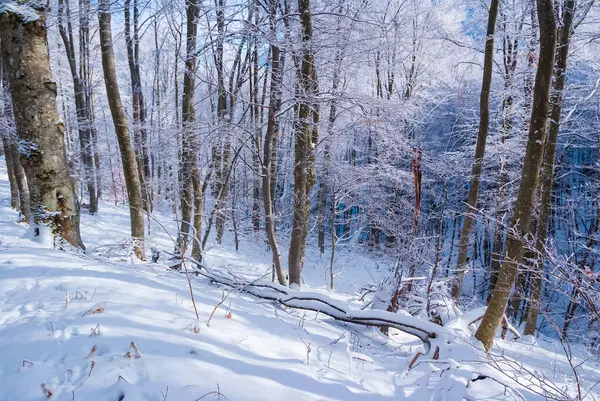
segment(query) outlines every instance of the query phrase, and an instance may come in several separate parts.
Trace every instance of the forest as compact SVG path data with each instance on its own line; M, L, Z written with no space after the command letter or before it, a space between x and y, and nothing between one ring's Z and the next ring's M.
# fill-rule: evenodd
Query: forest
M0 350L15 355L7 360L35 370L41 363L14 350L35 350L27 341L17 348L10 338L32 334L11 314L19 304L39 318L51 303L67 311L79 302L83 318L96 318L90 338L100 337L100 325L110 327L111 292L127 299L127 291L107 283L104 303L91 305L105 270L136 286L153 284L146 290L130 290L138 321L157 310L150 294L168 286L187 307L186 341L199 341L224 308L226 321L237 319L236 302L251 314L241 332L283 330L298 324L303 332L269 339L299 343L302 368L321 363L314 397L292 392L300 399L330 400L393 399L469 400L490 399L600 400L600 271L595 265L600 249L600 2L585 0L0 0L0 163ZM44 380L28 396L19 386L46 374L39 371L28 379L2 379L3 373L18 367L0 362L0 399L95 399L104 382ZM169 397L162 388L152 393L120 374L118 400L249 399L271 399L247 393L227 395L226 378L192 395L185 386ZM401 357L406 377L422 372L427 383L395 384L394 395L367 385L375 363L393 371L381 355L411 343L411 351ZM362 396L348 383L320 389L338 355L362 366ZM307 334L323 331L324 323L343 331L331 338L329 362ZM142 341L125 330L131 344L125 359L147 361ZM103 362L94 342L86 368L93 380ZM272 312L289 326L270 329L264 318ZM60 288L50 293L34 293L46 278ZM541 356L539 369L527 361L552 346L555 353ZM369 354L362 345L368 338L379 351ZM69 271L36 272L40 265ZM23 266L23 282L15 279L16 266ZM555 358L553 371L564 383L545 371ZM176 313L161 303L159 314ZM212 329L216 340L228 328ZM335 348L342 337L347 344L341 352ZM52 337L57 323L48 316ZM486 394L485 385L503 390ZM418 388L410 394L397 389Z

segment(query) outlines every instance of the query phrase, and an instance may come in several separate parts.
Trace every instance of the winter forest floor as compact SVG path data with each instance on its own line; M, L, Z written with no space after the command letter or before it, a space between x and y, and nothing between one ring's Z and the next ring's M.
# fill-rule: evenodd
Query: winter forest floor
M129 234L129 220L126 207L102 203L98 216L82 215L82 233L87 253L55 251L26 237L27 226L14 223L18 215L10 209L6 172L0 169L0 400L43 400L51 392L51 400L101 401L134 400L178 401L193 400L340 400L544 400L543 391L566 388L575 397L577 384L560 342L540 340L534 346L521 341L498 340L491 359L466 339L458 339L445 360L435 361L420 360L409 372L408 363L421 347L418 339L394 330L388 340L376 329L343 324L316 313L283 308L233 290L206 326L212 311L229 291L196 276L192 280L200 321L198 334L193 331L195 317L185 275L168 269L164 264L138 263L117 255L118 246ZM387 260L360 255L357 247L354 252L342 248L336 260L336 292L327 291L328 261L312 251L308 253L305 271L306 287L361 307L355 285L373 282L377 264L385 264ZM206 257L207 265L225 267L253 278L269 272L270 253L262 241L242 239L239 254L229 243L220 248L212 246ZM600 378L600 363L582 346L574 346L575 364L584 363L579 370L582 388L591 388ZM149 244L171 250L171 239L157 224L152 224ZM175 229L170 217L156 216L169 229ZM587 399L599 399L599 388L594 388ZM473 380L480 375L492 377Z

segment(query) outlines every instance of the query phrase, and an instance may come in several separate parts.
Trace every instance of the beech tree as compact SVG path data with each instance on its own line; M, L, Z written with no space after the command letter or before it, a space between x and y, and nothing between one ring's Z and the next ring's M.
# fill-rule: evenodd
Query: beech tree
M93 139L96 134L93 122L93 112L90 99L87 93L85 81L86 77L80 77L80 72L86 71L87 67L85 64L87 60L84 53L88 51L84 33L80 30L80 58L81 64L78 69L71 19L70 0L60 0L58 4L58 24L59 32L63 42L72 78L73 84L78 129L81 152L81 158L83 165L83 180L87 187L89 198L89 214L95 214L98 209L98 197L96 183L96 167L94 161L94 148Z
M456 265L456 276L452 285L452 296L457 300L461 295L463 279L467 272L466 267L469 242L473 220L475 216L486 144L488 133L490 116L489 115L489 102L494 56L494 38L499 5L500 0L492 0L490 5L486 37L482 84L479 108L480 118L475 155L472 170L467 201L467 208L463 222L463 226L460 234L458 254Z
M538 253L536 268L531 277L531 295L529 301L524 335L531 335L535 334L540 306L544 257L552 204L552 198L554 183L554 173L555 157L562 114L570 40L572 34L575 9L575 0L565 0L562 5L562 16L557 33L557 38L552 95L550 99L551 107L549 126L547 137L545 143L544 156L542 164L540 180L540 209L537 221L537 228L536 249Z
M135 249L141 257L143 237L153 246L162 217L173 220L176 260L187 257L207 265L216 246L227 252L230 240L241 256L250 245L270 253L273 287L305 284L304 264L322 270L330 286L347 271L346 250L382 259L377 267L365 266L374 283L355 283L364 296L366 314L405 312L444 325L463 309L490 304L479 334L489 344L497 319L516 325L526 321L526 333L563 336L568 342L598 328L597 274L598 190L598 76L598 3L593 0L556 0L552 5L558 28L546 133L541 131L548 53L547 15L540 26L538 14L549 2L492 0L475 3L465 0L298 0L125 1L111 10L121 23L110 25L110 8L103 0L97 22L90 1L53 0L46 37L49 56L48 82L56 80L55 117L64 123L63 139L72 189L102 218L99 199L129 206ZM29 207L28 170L22 170L24 147L17 113L10 108L11 83L2 83L3 105L0 126L13 206L25 217ZM23 10L16 2L6 0L12 9Z
M547 124L556 45L556 23L554 17L554 5L552 0L537 0L537 7L540 35L540 48L538 65L533 96L534 98L526 152L520 186L510 226L510 234L507 240L505 256L498 274L498 278L485 314L475 336L483 343L486 351L490 351L498 328L502 321L509 297L525 247L523 242L530 232L530 225L543 155Z
M102 65L104 72L104 77L109 106L112 115L115 132L118 140L128 196L132 238L134 242L134 249L136 256L140 259L145 259L144 238L144 222L142 196L137 164L134 151L129 134L128 126L121 99L116 72L111 27L111 20L110 5L108 0L102 0L99 4L98 16L101 48L102 48Z
M0 35L3 57L8 71L16 128L19 139L19 147L20 159L27 177L34 236L42 236L47 226L55 239L55 246L60 247L61 239L78 248L84 248L79 231L79 204L67 168L63 132L63 125L59 118L56 106L56 84L52 79L48 52L45 7L35 4L23 4L14 2L11 7L4 4L0 8Z
M316 180L314 150L318 140L318 131L319 113L314 102L317 91L317 78L312 40L313 33L310 0L298 0L298 10L300 15L302 31L302 55L299 79L298 119L295 130L294 171L294 215L290 243L288 263L290 285L301 286L301 274L304 263L305 249L308 232L308 223L310 212L310 191Z
M279 134L279 113L281 105L281 92L282 76L285 57L285 53L281 52L276 40L277 30L277 0L270 0L269 5L269 34L271 38L270 52L271 60L271 69L270 104L269 108L266 132L263 143L262 186L263 204L265 219L265 227L269 244L271 248L273 268L273 280L275 277L275 273L280 284L286 285L286 277L282 266L279 248L275 232L275 222L273 206L273 190L272 186L275 161L273 157L274 151L274 146L277 142L277 138Z

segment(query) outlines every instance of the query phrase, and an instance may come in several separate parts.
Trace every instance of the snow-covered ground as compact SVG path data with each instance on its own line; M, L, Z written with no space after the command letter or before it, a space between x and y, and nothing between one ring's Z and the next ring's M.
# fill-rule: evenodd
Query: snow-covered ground
M27 226L14 223L18 215L10 209L7 177L0 157L0 401L46 399L88 401L144 400L171 401L228 399L233 400L322 400L508 400L513 399L544 400L539 393L554 386L576 396L575 378L560 343L540 341L541 345L499 340L491 360L470 343L471 339L456 339L439 361L419 360L410 371L407 366L421 346L419 340L394 330L388 341L377 329L341 324L316 313L283 308L235 291L229 291L196 276L192 280L200 321L196 320L185 276L158 263L133 263L129 258L116 256L116 245L128 237L129 221L126 207L102 203L98 216L82 215L82 237L88 249L86 253L52 250L25 237ZM356 286L377 279L376 265L389 263L341 249L336 260L336 293L328 291L328 259L310 250L304 275L310 289L344 300L357 302ZM209 265L225 267L252 277L269 273L270 254L262 241L243 239L239 254L229 245L210 248L206 260ZM583 346L574 346L582 387L591 388L600 378L600 364ZM157 223L152 224L149 244L171 250L171 239ZM170 217L156 216L169 230L174 230ZM534 376L545 377L544 382L527 383ZM225 301L216 310L208 326L209 316L226 295ZM516 377L534 392L513 382ZM597 388L588 399L599 398Z

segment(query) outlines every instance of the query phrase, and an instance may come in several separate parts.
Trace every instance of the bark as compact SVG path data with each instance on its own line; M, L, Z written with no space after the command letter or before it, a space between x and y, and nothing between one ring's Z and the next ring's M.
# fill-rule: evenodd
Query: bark
M194 96L195 90L196 56L198 5L197 0L189 0L186 5L186 55L183 88L182 111L183 132L182 143L182 162L180 168L180 186L181 220L179 242L179 249L183 252L187 248L190 224L192 219L192 206L194 188L193 181L194 170L197 166L196 145L197 141L194 134L195 120ZM200 232L194 232L194 242L199 241ZM195 255L200 256L197 248ZM195 194L201 197L202 194Z
M467 202L467 207L459 240L459 246L455 276L452 285L452 297L459 300L462 290L462 282L467 272L466 268L470 234L472 230L473 218L476 212L476 208L480 183L489 125L489 100L493 69L494 49L494 37L499 5L499 0L492 0L490 6L485 47L484 66L482 86L480 97L480 121L474 160L472 168L471 177Z
M142 196L135 154L131 141L126 117L121 100L117 77L112 42L110 4L108 0L101 0L99 4L98 16L99 22L100 42L102 53L102 64L104 72L104 78L108 101L119 145L125 181L129 202L131 229L131 234L135 242L134 249L136 256L140 259L145 259L144 242L144 222Z
M310 191L315 182L314 149L317 143L318 133L315 122L318 122L318 112L310 101L316 93L316 75L312 45L312 17L310 9L310 0L298 0L298 9L301 20L303 45L300 71L299 96L297 105L298 119L295 129L294 201L294 213L288 260L289 279L290 285L301 286L301 273L304 263L304 256L310 210Z
M194 238L192 246L192 258L199 261L202 259L202 248L199 240L202 229L203 194L199 170L197 166L194 166L192 173L192 183L194 195L193 196L194 205L193 220Z
M21 162L16 142L13 140L9 147L10 147L10 156L12 160L13 169L19 194L19 209L21 216L21 221L29 223L31 219L30 206L30 194L25 171Z
M80 49L79 56L80 61L79 64L80 71L79 76L85 97L85 107L87 111L88 126L91 142L91 151L93 159L93 165L95 173L95 177L90 178L95 179L96 201L95 209L97 210L97 200L102 197L102 185L100 167L100 151L98 145L98 134L95 122L92 81L92 63L90 60L90 15L92 14L90 4L90 0L79 0L79 21L80 25L79 32L79 45Z
M18 153L16 156L17 163L13 163L14 158L12 153L13 145L15 141L14 135L11 131L12 108L10 106L10 102L8 90L8 78L4 69L3 61L0 58L0 94L2 102L2 107L0 111L4 128L0 138L2 139L6 165L9 182L11 198L11 208L21 211L19 200L20 196L19 192L19 188L17 180L16 169L19 168L23 171L18 158Z
M325 251L325 235L326 213L326 208L329 176L330 150L330 144L326 142L323 157L323 168L322 175L319 181L318 196L317 194L318 202L317 216L318 226L318 246L321 256ZM330 109L334 109L333 104Z
M215 181L213 187L213 193L216 198L216 243L221 245L224 232L225 216L224 210L226 203L228 188L224 186L224 177L229 166L229 152L230 148L229 144L228 133L229 125L227 124L226 117L228 109L227 94L225 87L224 56L224 34L225 27L224 4L224 0L214 0L216 12L216 21L217 31L216 45L214 59L217 76L217 103L218 135L217 144L213 150L215 161L213 165L216 170Z
M254 136L252 156L253 177L252 186L252 225L255 232L260 232L260 187L261 183L260 176L260 152L262 139L261 120L260 122L261 109L265 102L259 103L259 45L258 38L255 37L252 52L252 61L249 78L250 112L253 130L255 131ZM256 6L255 23L258 27L259 21L258 4Z
M543 154L549 107L550 93L555 54L556 38L556 25L554 17L552 0L538 0L537 6L540 34L540 49L538 66L535 82L533 106L522 176L514 211L509 229L513 232L508 236L505 256L498 275L498 280L482 322L476 333L476 338L482 342L485 348L489 352L493 344L496 332L501 323L508 300L524 250L523 238L530 232L530 224Z
M84 171L83 180L87 187L89 198L89 213L93 215L97 212L98 204L95 179L96 174L94 164L93 153L91 112L89 103L86 99L84 85L80 76L80 71L83 67L78 70L75 51L71 20L70 4L69 0L59 0L58 15L58 26L60 35L64 45L73 83L77 121L81 153L81 159ZM63 12L65 14L67 22L66 27L63 18Z
M10 198L11 208L15 210L19 211L19 191L17 185L16 176L14 170L8 136L3 136L2 139L6 165L7 167L7 173L9 181L10 193Z
M146 116L144 100L141 81L139 55L138 24L138 11L137 0L133 0L133 34L131 31L131 0L125 0L124 5L124 28L128 62L130 73L132 96L132 108L134 135L134 146L141 189L144 208L150 214L152 210L152 199L150 185L151 176L150 165L147 142L147 134L145 126L146 120Z
M539 255L535 271L532 272L531 293L527 314L524 335L534 335L540 306L540 299L542 287L543 258L548 232L548 228L551 212L554 181L554 171L555 157L564 97L566 74L570 41L573 28L573 22L575 10L575 0L565 0L563 7L562 25L558 32L558 40L556 52L556 64L554 72L553 91L551 101L552 105L548 136L546 141L544 158L540 181L541 189L540 211L538 220L536 248Z
M6 61L12 95L12 100L22 166L26 174L30 193L30 201L34 227L34 236L41 236L41 225L49 227L55 240L55 246L60 247L63 240L76 247L84 249L79 230L79 205L69 172L65 150L63 128L56 105L57 85L52 80L48 49L45 9L42 5L29 4L19 6L28 8L27 12L36 15L35 20L15 12L5 10L0 15L0 37L2 44L2 58Z
M278 0L270 0L269 7L269 13L270 33L272 40L270 47L271 65L270 106L269 104L267 127L263 145L262 188L264 215L265 213L265 227L272 254L273 269L276 274L279 284L286 285L286 279L281 262L280 254L275 233L275 221L273 207L272 190L273 158L273 145L279 132L278 116L281 105L281 86L283 74L283 60L284 56L281 52L276 40L277 25L276 23Z

